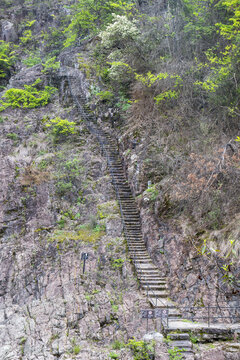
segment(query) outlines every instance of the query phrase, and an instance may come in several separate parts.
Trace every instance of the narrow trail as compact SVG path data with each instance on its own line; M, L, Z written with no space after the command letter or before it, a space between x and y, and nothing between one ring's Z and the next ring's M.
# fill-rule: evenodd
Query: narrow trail
M71 94L78 108L80 115L89 131L98 139L103 154L107 160L108 168L110 173L113 186L115 190L121 214L124 232L125 237L127 241L129 253L135 268L136 273L142 290L147 297L150 305L153 309L159 308L167 310L168 314L167 320L163 319L162 324L163 332L168 336L170 348L180 349L185 359L194 359L193 343L189 340L192 332L206 332L210 339L216 339L215 335L220 333L227 337L235 331L224 326L214 326L208 327L208 324L204 323L188 322L183 319L176 305L169 297L170 296L166 278L161 276L157 267L153 262L148 252L142 236L141 221L139 212L123 169L122 161L119 154L117 141L112 136L112 135L98 126L96 117L86 104L86 97L73 94L70 77L68 75L68 82ZM240 334L240 324L236 328Z

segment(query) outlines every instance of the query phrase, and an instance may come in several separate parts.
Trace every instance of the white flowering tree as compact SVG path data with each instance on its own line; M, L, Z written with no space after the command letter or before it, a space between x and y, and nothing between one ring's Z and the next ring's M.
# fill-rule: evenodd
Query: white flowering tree
M99 34L101 38L101 45L104 50L108 52L107 60L110 61L107 63L111 65L109 75L112 80L124 82L125 80L125 74L129 81L129 72L128 63L131 63L131 55L134 51L133 50L135 47L135 42L139 39L140 34L135 21L129 20L126 15L121 15L113 14L113 22L106 27L106 29Z
M139 34L140 34L135 22L128 19L126 15L121 15L113 14L113 22L107 26L106 30L101 32L100 34L102 46L106 48L124 48L138 38Z

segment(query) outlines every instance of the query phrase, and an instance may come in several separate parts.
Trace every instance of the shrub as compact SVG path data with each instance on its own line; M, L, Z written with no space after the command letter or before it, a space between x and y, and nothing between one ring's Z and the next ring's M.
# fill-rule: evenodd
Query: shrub
M46 61L44 64L42 64L44 68L42 71L43 73L47 73L58 69L60 68L60 62L58 61L56 61L56 56L53 57L47 60Z
M6 78L9 70L14 63L16 59L15 53L12 49L12 45L1 40L0 41L0 78Z
M113 352L111 352L110 351L109 356L111 359L117 359L115 360L119 359L119 355Z
M100 99L102 101L111 101L114 96L114 95L111 91L105 90L107 91L102 91L96 94Z
M60 117L56 117L56 118L50 120L44 125L48 128L50 128L54 136L58 137L63 136L67 136L76 134L76 124L75 122L71 122L66 119L61 119Z
M125 343L118 340L115 340L112 346L112 349L117 350L119 350L125 347Z
M16 141L17 139L18 141L18 135L15 133L9 133L5 136L8 138Z
M41 79L37 79L34 84L30 85L24 85L24 89L12 88L6 91L3 97L5 101L0 100L0 112L11 106L13 108L34 108L47 105L49 102L52 95L57 89L53 87L45 86L44 90L37 90L35 86L41 82Z
M80 353L81 347L77 345L75 347L74 345L73 351L74 355L78 355Z
M106 30L101 32L100 36L102 39L102 46L107 48L114 47L118 47L119 45L124 46L130 41L136 40L138 36L140 33L135 23L131 21L124 15L123 16L119 15L113 14L113 23L107 26Z
M132 351L134 356L134 360L149 360L151 359L150 354L154 349L152 344L147 345L147 343L143 341L136 341L134 337L133 339L131 339L127 345L129 346Z
M40 56L40 52L38 51L36 52L29 52L28 54L29 56L27 58L23 60L23 64L27 66L27 67L31 67L38 64L41 64L42 61Z
M24 36L20 37L20 40L21 44L25 45L31 42L32 40L32 32L29 28L27 31L26 29L23 33L23 35Z

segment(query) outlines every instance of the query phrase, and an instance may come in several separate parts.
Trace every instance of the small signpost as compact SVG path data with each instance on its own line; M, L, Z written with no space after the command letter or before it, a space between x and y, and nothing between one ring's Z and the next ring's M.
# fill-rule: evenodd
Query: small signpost
M89 255L88 253L82 253L81 256L81 260L83 260L83 275L85 272L85 268L86 260L88 259Z
M141 312L141 318L143 319L147 319L147 333L148 331L148 320L151 319L155 319L160 318L162 324L162 319L167 319L167 323L168 321L169 310L168 309L156 308L154 309L142 309Z

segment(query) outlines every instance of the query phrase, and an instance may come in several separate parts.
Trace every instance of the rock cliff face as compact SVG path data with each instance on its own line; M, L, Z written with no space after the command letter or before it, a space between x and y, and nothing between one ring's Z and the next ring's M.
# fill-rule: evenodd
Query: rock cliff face
M147 330L146 325L140 318L140 309L149 307L145 296L141 293L127 251L118 207L104 157L96 140L86 127L72 95L76 98L83 95L89 99L89 83L77 60L78 53L85 57L89 56L80 48L76 47L61 52L54 47L61 65L59 70L44 73L42 65L38 64L28 68L18 61L6 80L8 88L14 87L19 88L33 84L39 77L44 85L57 86L58 92L47 106L34 109L7 109L0 113L0 337L0 360L54 360L58 359L107 360L118 342L126 342L134 336L138 339L142 339ZM149 137L126 133L124 127L113 130L108 122L112 109L98 109L99 122L118 137L120 150L128 179L140 210L144 239L150 254L163 277L167 275L172 299L182 306L221 304L233 307L239 304L239 294L224 284L221 263L216 264L199 253L203 239L195 236L194 231L184 217L175 219L168 215L169 199L163 190L156 194L148 183L151 174L148 155ZM4 11L0 15L2 30L0 39L17 43L23 34L22 21L34 17L33 33L47 32L49 23L56 29L60 20L69 14L69 1L31 2L18 1L13 9L6 0ZM231 346L223 344L213 350L203 346L195 359L239 359L236 344ZM69 136L57 136L46 124L57 117L76 123L76 133ZM226 233L230 236L235 230L234 239L239 233L239 218L237 218L224 229L209 233L209 240L220 239L221 246L227 254ZM128 347L116 351L121 360L135 359ZM165 344L160 344L157 349L155 360L168 358ZM160 188L164 189L168 179L160 174L162 169L158 169L162 182ZM39 46L40 56L44 46L40 41ZM84 269L83 254L88 254ZM69 89L69 76L73 85Z
M171 217L170 200L161 188L165 187L170 179L164 178L160 184L159 188L155 189L152 185L148 186L148 180L151 176L148 170L147 161L153 161L147 157L148 155L148 144L146 138L142 137L133 148L131 138L134 139L134 135L122 135L119 142L122 155L132 190L136 197L141 214L143 235L150 254L163 275L168 277L169 284L172 298L182 307L215 305L234 307L239 306L239 291L228 286L223 277L224 273L222 267L224 262L218 259L218 261L212 257L201 253L201 246L203 239L201 235L197 236L189 221L183 217L178 218ZM234 237L239 230L239 221L237 216L227 227L219 231L212 231L207 235L212 246L215 247L217 242L220 250L226 253L229 249L228 238ZM169 188L171 184L169 181Z
M73 107L63 108L56 97L53 103L44 108L31 110L7 110L3 113L0 128L1 147L0 156L1 189L0 206L1 259L0 268L0 359L65 359L74 356L79 359L107 359L111 348L110 344L117 339L126 341L132 334L145 333L138 316L139 307L146 307L145 301L137 290L137 284L127 256L125 243L122 234L121 220L104 159L100 154L96 141L87 131L79 118L78 113ZM56 141L44 125L43 118L53 118L57 115L76 122L78 132L71 140L63 139ZM18 75L10 81L15 87L20 81L30 82L38 77L38 67ZM83 273L82 253L88 253L85 272ZM128 350L122 350L122 359L130 359L131 355ZM121 259L121 266L117 265L117 259Z

